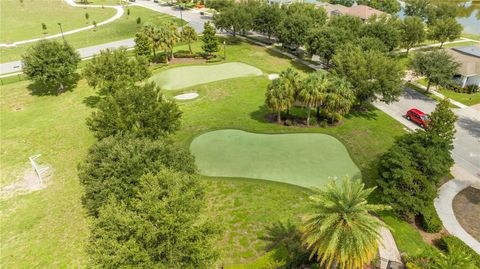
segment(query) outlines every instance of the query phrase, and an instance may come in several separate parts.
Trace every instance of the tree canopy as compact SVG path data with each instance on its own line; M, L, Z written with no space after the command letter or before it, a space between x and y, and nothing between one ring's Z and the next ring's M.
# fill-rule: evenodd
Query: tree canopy
M394 17L383 16L377 17L378 16L373 16L368 19L367 23L362 26L360 36L374 37L382 41L389 50L392 51L399 46L400 42L400 36L399 23L398 19Z
M88 62L83 71L83 75L90 86L100 89L100 94L104 95L114 93L115 90L129 84L133 84L142 81L151 75L148 64L145 58L139 57L129 57L125 48L121 48L117 49L107 49L100 52L100 55L94 56L92 60Z
M120 134L131 134L137 137L148 137L154 139L164 137L174 132L179 129L181 113L176 103L164 97L160 88L156 87L154 83L148 83L144 85L128 85L115 90L113 94L105 97L98 104L98 108L87 120L87 125L94 134L97 139L102 139L109 136Z
M312 31L310 35L306 38L306 48L309 54L313 55L317 55L324 61L327 66L329 66L331 60L335 54L337 50L341 47L346 43L352 41L352 37L350 32L341 28L327 27L323 27Z
M440 48L442 48L443 44L447 41L453 41L458 38L459 38L463 30L463 26L459 23L453 18L447 18L443 19L439 19L434 21L429 27L428 32L428 36L430 39L439 41L441 43Z
M407 50L407 55L411 48L418 44L419 44L425 40L426 34L425 30L425 26L423 22L420 17L415 17L407 16L402 20L400 24L401 46Z
M416 76L424 76L427 81L427 91L429 90L431 85L445 86L452 82L453 78L456 73L460 63L455 62L452 57L447 52L443 50L436 49L431 51L425 52L420 51L415 53L414 57L410 61L410 67Z
M146 138L136 138L129 135L124 136L108 137L98 142L91 147L86 158L78 167L79 174L79 178L85 190L83 201L85 208L93 215L97 215L99 210L106 202L110 196L114 196L120 201L127 202L133 195L138 188L139 184L138 180L143 174L148 172L155 173L160 171L165 167L188 173L194 173L196 169L194 163L193 156L186 150L182 147L178 146L167 140L153 140Z
M214 26L209 22L204 23L204 30L203 34L201 38L202 42L202 49L207 53L211 54L211 53L219 51L219 44L218 40L216 36L216 30Z
M206 205L206 200L204 188L196 176L167 169L163 169L155 173L149 173L137 178L138 183L129 204L120 199L110 198L106 204L101 207L98 218L94 220L87 252L90 257L90 267L99 268L212 268L219 255L214 244L219 234L219 228L209 219L202 216L201 211Z
M342 47L333 58L333 65L332 70L334 74L345 78L350 82L355 92L357 102L362 104L376 100L379 94L381 101L388 103L396 101L402 92L401 82L404 75L404 71L401 66L396 60L392 59L378 51L363 51L360 47L352 45L348 45Z
M40 85L36 85L40 88L37 93L42 95L45 94L58 94L75 85L78 79L76 72L80 57L77 51L66 42L61 43L61 42L46 40L41 40L27 50L25 54L22 55L22 70L27 77Z

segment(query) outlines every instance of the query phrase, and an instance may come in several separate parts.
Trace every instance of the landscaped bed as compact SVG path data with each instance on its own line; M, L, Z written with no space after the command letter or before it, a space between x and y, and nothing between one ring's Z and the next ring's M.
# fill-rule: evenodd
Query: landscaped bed
M468 187L457 194L453 201L453 208L455 215L457 219L460 223L463 228L471 235L475 238L480 241L480 226L478 220L479 215L480 217L480 190L472 187Z
M246 132L238 130L220 130L202 134L194 139L190 148L196 159L196 163L201 174L218 177L239 177L271 180L306 187L323 187L332 178L341 178L345 176L358 177L360 172L349 156L348 152L341 142L331 136L322 134L307 134L303 133L291 134L259 134Z
M174 90L184 88L216 81L248 76L258 76L262 74L261 70L253 66L237 62L233 62L231 63L227 63L215 65L202 65L186 66L174 68L158 73L150 78L150 80L154 81L161 87L166 90Z

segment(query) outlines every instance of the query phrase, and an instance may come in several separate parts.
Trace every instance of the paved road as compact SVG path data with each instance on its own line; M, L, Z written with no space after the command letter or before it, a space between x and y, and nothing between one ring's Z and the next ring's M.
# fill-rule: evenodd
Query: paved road
M454 144L454 149L452 153L455 163L480 181L480 112L469 107L460 109L454 109L454 113L458 116L456 127L457 132ZM407 87L404 93L400 98L399 102L387 105L379 102L374 104L379 108L411 129L420 128L404 118L405 113L411 108L415 107L427 113L431 113L435 109L436 101Z

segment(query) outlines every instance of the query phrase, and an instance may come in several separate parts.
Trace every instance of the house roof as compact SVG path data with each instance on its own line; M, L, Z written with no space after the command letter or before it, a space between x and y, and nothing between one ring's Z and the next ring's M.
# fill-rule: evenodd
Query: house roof
M355 5L351 7L347 7L342 5L337 4L333 4L324 3L317 5L317 6L325 8L328 14L333 15L349 15L358 17L362 19L362 20L366 20L372 16L375 15L380 16L385 13L376 9L363 5Z
M472 45L474 46L459 47L452 49L448 49L447 52L453 57L455 61L459 62L461 64L459 68L458 73L465 76L480 75L480 45Z

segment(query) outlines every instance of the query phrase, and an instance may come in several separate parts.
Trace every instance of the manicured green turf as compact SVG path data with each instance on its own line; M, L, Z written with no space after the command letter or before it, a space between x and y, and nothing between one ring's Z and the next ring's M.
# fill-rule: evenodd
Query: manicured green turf
M58 96L33 96L29 93L27 81L13 83L0 87L0 144L2 148L0 182L2 187L14 181L29 167L28 155L42 152L42 160L53 169L54 175L46 189L29 194L0 201L0 228L0 268L86 268L86 256L84 249L88 239L88 219L81 205L81 197L83 190L78 181L76 167L83 158L94 139L86 127L85 120L92 110L84 104L96 93L82 80L74 90ZM345 145L351 157L362 173L362 178L368 185L374 186L376 177L375 160L392 145L394 137L403 133L403 128L399 123L374 107L368 112L352 112L340 126L325 128L301 128L281 126L267 122L264 117L271 112L263 106L266 87L270 81L264 76L256 76L231 79L195 86L202 97L194 101L180 104L183 113L181 130L172 138L187 147L196 136L209 131L221 129L239 129L261 133L322 133L332 135ZM297 225L302 215L308 212L308 190L299 187L270 181L236 178L217 178L202 176L207 187L208 207L205 212L222 226L225 232L224 237L218 244L223 254L218 264L255 263L249 268L257 268L255 262L267 253L269 244L263 239L273 223L290 220ZM229 40L228 48L228 61L245 63L259 68L266 74L280 72L288 67L306 71L304 66L263 48ZM403 228L393 231L395 238L405 238L397 241L399 248L408 253L417 251L416 246L424 244L417 231L403 221L394 219ZM194 44L195 51L200 51L200 42ZM301 115L305 111L293 110L294 115ZM178 91L168 91L167 95L175 95ZM179 50L185 50L187 46L180 46Z
M181 20L168 15L137 6L129 7L130 11L130 15L128 16L126 11L120 19L105 25L99 26L95 29L88 30L65 36L65 38L74 48L82 48L130 38L133 38L135 34L141 27L145 23L150 22L158 25L159 24L174 22L180 25ZM21 54L29 47L33 45L31 43L14 47L0 48L0 62L7 62L21 59ZM136 20L139 16L143 24L137 25ZM53 40L61 41L61 37ZM25 2L29 2L31 0L25 0ZM39 25L38 29L42 29Z
M190 150L194 154L197 166L201 174L218 177L240 177L271 180L300 186L308 188L313 187L321 188L334 178L341 178L345 176L358 177L360 172L349 156L348 152L341 142L331 136L322 134L258 134L229 129L210 132L201 135L195 138L190 146Z
M471 94L463 93L457 93L457 92L440 87L437 91L442 94L446 97L453 100L457 101L463 104L468 106L475 105L480 103L480 92L475 93ZM420 79L416 81L416 82L424 86L426 86L428 82L424 79Z
M45 23L47 27L46 34L49 35L60 33L60 29L57 23L62 23L63 32L91 25L94 20L98 23L103 21L113 16L117 12L113 9L109 8L81 8L69 6L62 0L24 0L23 4L18 0L2 0L0 11L0 43L8 43L41 37L45 34L40 23ZM90 14L88 22L85 17L85 13Z
M155 74L150 80L154 81L165 90L174 90L184 88L216 81L248 76L258 76L262 74L261 70L255 67L242 63L233 62L229 63L210 65L198 65L186 66L174 68Z

